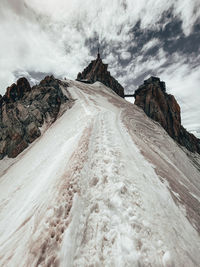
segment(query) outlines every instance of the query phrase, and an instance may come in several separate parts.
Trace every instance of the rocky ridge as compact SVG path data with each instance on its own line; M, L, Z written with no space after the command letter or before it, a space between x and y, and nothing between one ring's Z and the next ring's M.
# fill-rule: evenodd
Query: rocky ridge
M0 159L4 158L6 155L11 158L15 157L25 149L32 142L41 135L40 127L42 126L44 122L51 122L55 121L60 110L60 105L67 101L67 97L62 92L60 85L60 81L51 76L47 76L38 85L31 87L27 79L25 78L21 78L15 83L8 87L4 96L0 96Z
M200 154L200 139L196 138L193 134L189 133L181 124L181 120L180 107L176 100L174 96L167 93L165 83L161 81L156 77L150 77L149 79L144 81L144 83L136 90L134 95L135 99L135 104L143 109L146 114L151 118L156 121L160 123L163 128L167 131L169 135L181 145L185 147L192 152L196 152Z
M115 78L112 77L110 73L107 69L108 68L108 64L104 64L101 58L99 52L96 59L92 61L91 62L83 71L82 74L80 71L77 76L77 81L81 81L87 83L93 83L97 81L98 81L111 88L114 92L118 94L119 96L124 97L124 89Z

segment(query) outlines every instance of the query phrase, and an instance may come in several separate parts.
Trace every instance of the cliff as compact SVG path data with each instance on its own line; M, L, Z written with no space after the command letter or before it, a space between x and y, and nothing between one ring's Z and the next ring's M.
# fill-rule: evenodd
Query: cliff
M124 89L115 78L112 77L110 73L107 69L108 68L108 64L104 64L99 54L98 54L96 59L92 61L91 62L83 71L82 73L79 72L77 76L77 80L80 81L87 83L93 83L97 81L98 81L109 87L120 96L123 97L124 97Z
M63 94L59 85L59 81L52 76L48 76L43 80L39 84L31 88L29 83L26 78L20 78L15 85L15 83L8 87L4 96L0 98L0 159L4 158L6 155L11 158L15 157L25 149L32 142L41 135L40 127L42 126L45 121L54 121L58 114L62 103L66 102L67 98Z
M152 77L144 81L144 84L139 87L135 92L134 97L135 95L135 104L143 109L146 114L151 118L156 121L160 123L163 128L167 131L169 135L181 145L186 147L189 151L194 152L200 153L200 139L196 138L193 134L189 133L181 124L181 120L180 107L173 95L168 94L166 91L165 83L161 81L156 77Z

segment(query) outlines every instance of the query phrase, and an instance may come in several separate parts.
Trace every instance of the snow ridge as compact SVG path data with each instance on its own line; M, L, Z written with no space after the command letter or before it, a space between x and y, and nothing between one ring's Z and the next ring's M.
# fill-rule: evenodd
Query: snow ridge
M168 180L158 174L156 167L160 165L159 160L152 151L152 157L156 159L154 166L141 150L147 144L159 154L159 146L152 137L155 133L159 133L157 140L165 141L169 146L174 142L163 133L160 126L145 117L144 113L116 95L108 88L100 83L91 85L70 81L65 81L70 85L67 89L75 102L74 106L66 112L9 168L3 172L0 182L0 266L59 266L63 267L82 266L159 266L197 266L200 261L199 251L200 241L197 231L186 217L184 206L174 200ZM188 162L187 172L177 161L176 169L193 184L197 182L198 174ZM146 121L146 135L134 130L140 121ZM160 156L164 162L168 163L169 153L162 148ZM182 155L179 148L175 146L174 154ZM194 181L189 177L188 173L194 174ZM169 168L165 163L168 172L173 175ZM179 197L178 193L174 191L174 195ZM187 157L183 158L187 164ZM198 190L194 194L198 197Z
M160 249L156 249L148 255L148 246L152 247L152 245L148 244L147 239L152 244L151 232L148 222L144 220L141 214L143 209L141 197L135 181L132 175L128 174L125 167L126 163L125 158L121 155L125 145L126 151L130 152L130 149L124 144L120 134L116 135L116 131L114 131L115 114L105 112L98 115L95 122L88 152L89 156L88 161L90 166L85 166L81 175L81 199L83 210L81 216L77 233L76 249L73 266L90 266L94 263L94 266L134 266L142 262L146 264L151 263L153 259L158 265L162 263L162 257L166 253ZM155 240L163 249L161 240ZM146 238L146 244L142 243Z

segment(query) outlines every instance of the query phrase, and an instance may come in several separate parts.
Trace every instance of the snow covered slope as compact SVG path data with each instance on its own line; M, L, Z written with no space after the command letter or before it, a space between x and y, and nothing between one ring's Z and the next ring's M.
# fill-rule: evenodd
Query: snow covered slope
M0 162L1 169L0 186L0 266L67 266L185 266L200 266L200 204L200 173L193 162L186 154L168 135L159 125L147 117L143 111L114 94L111 90L98 82L92 85L71 81L65 81L70 85L67 89L76 101L72 108L68 110L53 124L46 130L40 138L14 160L5 159ZM196 155L197 163L200 158Z

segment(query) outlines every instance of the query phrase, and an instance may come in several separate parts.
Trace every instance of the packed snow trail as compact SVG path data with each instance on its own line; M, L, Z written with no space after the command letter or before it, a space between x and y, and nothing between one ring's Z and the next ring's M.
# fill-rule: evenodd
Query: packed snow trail
M137 184L139 179L144 179L143 174L137 167L137 163L141 160L139 151L127 140L127 144L123 139L123 135L119 132L115 130L118 122L115 114L107 112L101 112L95 119L88 152L89 154L88 163L81 172L80 182L81 194L81 200L83 213L80 213L79 227L74 239L76 240L74 258L70 261L76 266L90 266L93 264L96 266L136 266L138 262L151 263L152 257L155 259L154 264L161 264L163 256L166 252L164 247L160 248L153 248L152 244L151 231L149 224L142 215L144 208ZM157 243L161 242L159 235L155 234L153 238ZM132 166L129 164L129 171L126 171L127 162L133 162ZM143 168L148 167L144 164ZM152 175L151 169L149 174Z
M198 266L200 262L199 250L200 246L200 239L196 229L196 216L189 222L184 202L179 195L178 186L176 193L170 186L171 178L158 172L157 167L161 171L164 166L170 174L174 175L178 184L183 184L188 190L185 194L190 197L190 203L196 204L200 195L200 187L197 182L200 175L184 153L165 132L162 128L146 117L142 111L117 96L108 88L99 83L93 85L83 84L79 82L67 81L69 85L67 89L76 101L73 107L65 112L33 145L21 154L18 158L4 173L0 179L0 266L122 266ZM173 144L173 153L180 159L172 158L170 148ZM144 130L142 123L149 128ZM186 167L182 166L182 162L187 163ZM177 202L175 196L182 201ZM147 141L149 146L144 149Z

